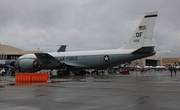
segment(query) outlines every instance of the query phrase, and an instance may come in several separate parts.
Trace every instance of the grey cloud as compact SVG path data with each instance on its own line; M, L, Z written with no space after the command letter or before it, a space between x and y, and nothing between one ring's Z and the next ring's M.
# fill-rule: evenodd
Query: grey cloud
M45 51L56 51L58 47L55 45L64 44L70 45L66 48L69 50L80 50L99 49L103 49L118 48L126 43L132 35L142 18L143 18L144 14L136 14L141 12L158 10L159 14L155 26L153 42L156 46L157 50L173 49L174 50L179 51L178 45L179 37L179 30L180 24L179 22L180 16L178 13L180 4L179 0L175 0L171 1L167 0L127 0L61 0L5 0L0 0L0 37L1 43L8 44L23 49L32 49L40 48ZM176 55L179 55L177 51Z

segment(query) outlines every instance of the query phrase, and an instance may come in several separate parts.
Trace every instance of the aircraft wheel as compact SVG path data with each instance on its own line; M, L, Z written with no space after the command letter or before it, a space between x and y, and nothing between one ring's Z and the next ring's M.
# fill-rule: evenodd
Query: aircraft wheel
M86 74L86 71L85 70L81 70L80 73L81 77L82 76Z
M5 72L2 72L2 76L6 75L5 74Z
M18 72L22 72L20 67L17 68Z

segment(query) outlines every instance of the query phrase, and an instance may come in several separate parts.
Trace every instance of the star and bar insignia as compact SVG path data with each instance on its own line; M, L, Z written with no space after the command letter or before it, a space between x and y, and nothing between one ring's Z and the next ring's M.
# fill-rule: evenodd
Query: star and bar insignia
M105 62L109 62L112 58L107 55L106 55L100 59L104 60Z

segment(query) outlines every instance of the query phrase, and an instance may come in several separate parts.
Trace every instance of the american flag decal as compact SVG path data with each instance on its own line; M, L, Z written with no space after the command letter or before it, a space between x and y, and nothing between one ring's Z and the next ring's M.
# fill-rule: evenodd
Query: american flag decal
M144 26L139 26L139 30L146 30L146 25L142 25Z

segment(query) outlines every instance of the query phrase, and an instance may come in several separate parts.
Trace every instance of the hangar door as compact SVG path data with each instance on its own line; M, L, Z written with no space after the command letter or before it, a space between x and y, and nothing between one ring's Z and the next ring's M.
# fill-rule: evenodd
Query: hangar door
M146 66L160 66L160 60L156 60L146 59Z

